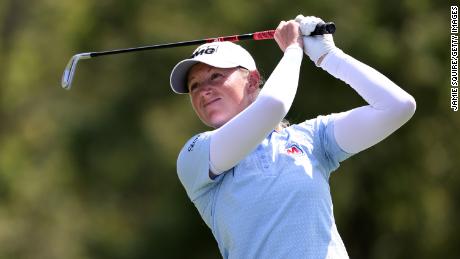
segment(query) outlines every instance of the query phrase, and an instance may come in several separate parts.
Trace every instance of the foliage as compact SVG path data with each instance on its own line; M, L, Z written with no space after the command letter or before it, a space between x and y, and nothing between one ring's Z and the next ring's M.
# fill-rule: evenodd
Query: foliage
M418 107L413 119L388 139L345 162L331 180L337 225L351 258L459 258L458 233L460 226L456 219L460 216L459 138L460 116L449 109L449 6L442 1L426 0L350 1L259 1L125 0L113 1L3 0L0 6L0 258L219 258L217 246L210 232L187 197L176 175L175 166L177 153L188 138L200 131L206 130L195 116L187 97L172 94L169 87L169 73L173 66L195 48L188 47L114 56L80 61L71 92L59 87L61 74L68 59L76 53L235 34L275 28L279 21L293 18L299 13L316 15L337 23L336 44L346 52L381 71L415 97ZM300 89L289 115L290 121L297 122L321 114L343 111L363 104L359 96L347 86L314 66L307 58L303 62ZM262 72L267 78L282 55L273 41L241 43L254 55Z

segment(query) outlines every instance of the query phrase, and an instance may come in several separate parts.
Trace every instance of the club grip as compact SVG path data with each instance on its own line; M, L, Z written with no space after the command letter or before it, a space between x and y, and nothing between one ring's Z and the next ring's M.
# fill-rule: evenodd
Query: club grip
M332 22L330 22L326 23L322 22L317 24L315 29L310 35L312 36L317 35L330 34L334 34L336 30L336 27L334 23Z
M333 22L329 22L325 23L323 22L317 24L315 29L310 35L312 36L317 35L330 34L334 34L336 30L336 26ZM268 31L264 31L256 32L252 34L252 38L255 40L262 40L273 39L274 37L275 30L266 30ZM240 39L242 39L241 36Z
M268 31L264 31L256 32L252 34L252 38L255 40L260 40L273 39L274 37L275 30L266 30Z

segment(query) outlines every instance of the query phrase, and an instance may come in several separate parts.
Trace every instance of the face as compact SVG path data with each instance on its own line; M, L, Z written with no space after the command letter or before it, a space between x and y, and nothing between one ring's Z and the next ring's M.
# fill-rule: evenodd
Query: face
M193 108L200 119L207 125L214 128L218 128L224 124L251 104L257 96L258 92L258 87L259 75L257 71L249 71L243 68L216 68L203 63L198 63L191 68L188 75L188 88Z

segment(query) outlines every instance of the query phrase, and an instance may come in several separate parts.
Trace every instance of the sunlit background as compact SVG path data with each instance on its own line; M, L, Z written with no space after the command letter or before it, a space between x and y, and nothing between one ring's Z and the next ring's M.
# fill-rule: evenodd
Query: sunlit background
M178 61L190 55L196 47L183 47L95 58L79 62L71 91L60 88L61 75L70 57L77 53L147 45L245 33L276 28L280 21L292 19L299 13L318 16L337 25L335 44L347 53L379 70L416 98L417 110L413 118L390 138L344 162L330 181L337 225L351 258L459 258L460 206L460 114L450 110L450 73L449 60L450 10L448 1L423 0L349 1L326 0L320 1L264 1L222 0L208 1L174 0L65 1L59 0L0 0L0 258L105 258L220 258L216 242L181 186L175 170L177 154L185 141L198 132L206 130L192 110L187 96L172 94L169 84L169 72ZM300 88L288 118L293 124L323 114L347 110L365 103L352 89L315 66L305 57L302 66ZM249 41L240 43L252 53L262 74L267 78L283 55L274 41Z

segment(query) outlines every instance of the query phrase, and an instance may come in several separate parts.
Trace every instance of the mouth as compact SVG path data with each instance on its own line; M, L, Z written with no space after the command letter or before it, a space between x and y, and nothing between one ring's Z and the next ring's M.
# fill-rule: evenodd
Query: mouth
M205 108L210 105L220 100L222 98L217 98L210 100L210 101L205 103L203 106Z

